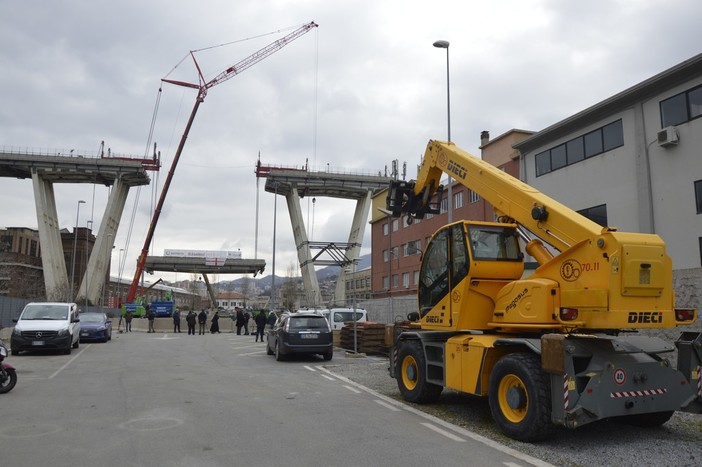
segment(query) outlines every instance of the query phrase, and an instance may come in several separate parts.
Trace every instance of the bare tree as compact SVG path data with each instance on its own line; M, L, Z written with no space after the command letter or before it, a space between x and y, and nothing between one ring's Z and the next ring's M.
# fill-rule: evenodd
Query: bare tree
M244 276L241 281L240 286L241 293L243 298L243 304L245 309L247 306L247 300L250 298L252 290L252 284L250 279L248 276Z
M290 311L296 311L297 291L297 286L295 276L296 269L294 265L290 264L287 269L287 277L281 291L281 298L283 307Z

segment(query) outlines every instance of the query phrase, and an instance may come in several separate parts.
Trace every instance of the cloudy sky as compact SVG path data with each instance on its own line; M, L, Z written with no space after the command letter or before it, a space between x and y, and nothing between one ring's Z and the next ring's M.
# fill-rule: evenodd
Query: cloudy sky
M297 166L352 172L378 173L395 158L415 168L429 139L446 139L446 51L431 46L438 39L450 41L451 131L454 142L477 155L480 131L489 130L493 138L512 128L538 131L701 52L699 20L702 16L702 2L692 0L598 0L586 1L538 0L461 1L369 0L203 0L196 2L156 0L66 0L60 1L0 0L0 147L97 154L101 141L115 153L141 156L152 151L147 146L162 77L197 82L196 68L188 52L192 50L207 80L304 23L315 21L319 27L235 77L211 89L199 110L172 183L152 244L152 254L161 255L165 249L241 250L243 257L267 260L266 276L272 272L274 196L257 187L254 169L259 153L263 164ZM196 90L163 84L152 137L161 152L163 167L152 179L160 190L195 100ZM132 189L116 239L112 270L116 276L119 249L126 250L125 276L132 277L151 217L152 187L144 187L136 200L137 190ZM319 198L313 208L305 199L302 206L312 240L346 242L354 203ZM79 226L92 219L97 231L109 192L101 185L56 185L59 226L73 229L78 199L88 201L81 208ZM31 180L0 179L0 227L37 227ZM276 274L283 275L297 260L287 209L282 197L278 203ZM255 253L256 192L260 195L258 248ZM368 227L362 253L370 252ZM162 276L168 280L190 278L183 274ZM135 208L132 237L128 240L130 219Z

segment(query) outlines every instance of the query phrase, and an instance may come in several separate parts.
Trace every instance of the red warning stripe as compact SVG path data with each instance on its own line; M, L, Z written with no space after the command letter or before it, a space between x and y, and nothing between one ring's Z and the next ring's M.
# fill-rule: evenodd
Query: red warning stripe
M614 392L610 393L610 397L613 398L636 397L641 397L657 395L662 395L667 393L667 389L663 388L664 389L653 389L633 391L628 391Z

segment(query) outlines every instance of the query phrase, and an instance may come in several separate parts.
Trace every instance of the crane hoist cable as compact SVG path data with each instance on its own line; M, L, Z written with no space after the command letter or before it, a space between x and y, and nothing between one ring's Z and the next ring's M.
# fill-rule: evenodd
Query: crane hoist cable
M318 26L315 22L311 22L302 26L285 36L264 47L248 57L229 67L210 80L206 82L195 56L195 52L191 51L190 53L198 73L199 83L197 84L163 78L161 82L197 89L198 93L196 100L165 181L146 236L143 248L137 262L136 270L127 297L127 302L133 302L136 295L138 283L144 268L149 249L162 207L180 157L198 109L206 96L208 89L228 80L279 50L285 46Z

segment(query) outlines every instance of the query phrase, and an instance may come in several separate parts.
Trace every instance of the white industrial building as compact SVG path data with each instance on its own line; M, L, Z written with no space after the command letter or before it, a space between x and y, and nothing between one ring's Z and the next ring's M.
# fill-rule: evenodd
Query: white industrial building
M622 231L656 233L664 239L678 277L681 270L690 270L687 277L699 277L702 264L702 117L702 53L587 109L542 130L514 145L520 154L520 176L525 182L603 225L615 227Z

